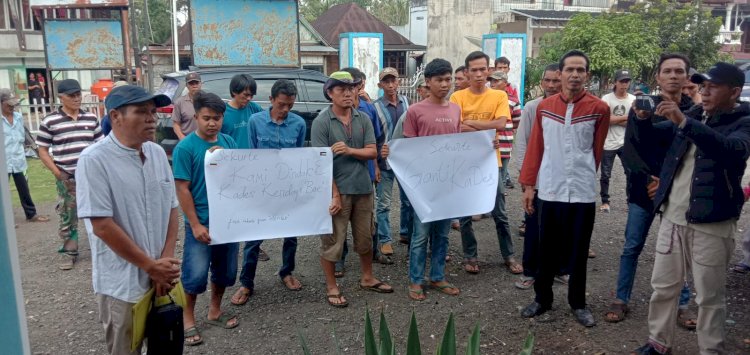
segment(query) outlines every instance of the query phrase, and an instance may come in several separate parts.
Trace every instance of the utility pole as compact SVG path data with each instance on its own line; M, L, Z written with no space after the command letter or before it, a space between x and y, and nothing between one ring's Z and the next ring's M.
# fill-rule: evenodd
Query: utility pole
M179 72L180 68L179 67L179 42L178 38L179 36L178 32L177 13L177 0L171 0L172 6L172 35L173 39L174 59L174 68L175 72Z

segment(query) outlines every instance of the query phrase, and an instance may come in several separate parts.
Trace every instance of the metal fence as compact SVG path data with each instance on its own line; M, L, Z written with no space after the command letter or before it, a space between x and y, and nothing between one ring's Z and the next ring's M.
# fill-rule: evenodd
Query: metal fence
M42 102L37 104L25 103L18 106L17 110L21 113L24 118L25 124L27 128L32 135L36 135L39 131L40 124L45 116L59 109L60 104L56 103L48 103L42 98ZM81 109L93 113L100 119L103 117L105 112L104 103L99 100L98 96L94 95L85 95L82 99Z
M419 67L418 67L416 72L413 76L409 77L401 78L400 83L398 90L398 94L403 95L407 97L410 103L415 103L420 101L416 85L418 78L422 76L424 71L424 63Z

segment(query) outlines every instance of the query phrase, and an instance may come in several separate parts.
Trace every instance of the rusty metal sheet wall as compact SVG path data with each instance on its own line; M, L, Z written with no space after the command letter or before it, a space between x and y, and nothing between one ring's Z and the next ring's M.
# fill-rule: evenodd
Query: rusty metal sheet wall
M192 24L192 47L194 64L200 66L227 66L238 65L299 67L299 41L297 1L279 0L192 0L190 5Z
M98 21L44 20L44 30L45 50L49 69L59 70L82 69L113 69L124 68L125 64L121 23L117 21Z

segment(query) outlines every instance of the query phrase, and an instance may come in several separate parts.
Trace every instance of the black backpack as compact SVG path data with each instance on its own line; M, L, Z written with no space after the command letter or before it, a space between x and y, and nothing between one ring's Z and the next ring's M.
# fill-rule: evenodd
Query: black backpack
M183 321L183 311L182 307L175 303L171 295L169 295L171 303L160 306L153 306L148 316L146 328L147 348L147 355L183 355L184 334Z

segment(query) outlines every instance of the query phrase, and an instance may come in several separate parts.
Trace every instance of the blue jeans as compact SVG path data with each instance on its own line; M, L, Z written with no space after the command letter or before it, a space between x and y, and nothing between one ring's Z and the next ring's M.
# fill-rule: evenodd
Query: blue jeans
M504 183L498 176L499 181L496 194L495 207L491 213L494 221L501 254L505 261L514 254L512 237L510 230L507 214L505 207ZM473 229L473 224L471 216L460 218L461 228L460 226L464 256L465 259L477 259L477 241Z
M639 257L646 242L650 227L655 217L654 212L644 209L638 205L633 203L629 203L625 234L625 242L620 260L620 265L617 286L617 298L625 304L629 303L631 296ZM687 306L690 298L689 286L685 285L681 292L679 305L682 307Z
M414 223L416 219L414 210L408 198L402 188L399 185L400 201L401 206L400 209L400 235L410 239L414 232Z
M392 170L381 170L381 181L376 185L377 201L376 215L377 231L377 238L380 244L392 242L390 223L390 210L392 199L393 184L395 176Z
M221 287L228 287L233 286L236 280L237 270L237 256L239 249L239 243L232 243L213 245L205 244L195 239L190 226L187 222L185 228L185 238L183 256L181 280L186 293L193 295L201 294L206 291L207 287L208 271L211 270L211 282Z
M501 158L502 167L500 169L500 181L501 183L505 183L511 180L509 173L509 170L510 158Z
M256 273L260 248L263 241L250 241L245 243L243 254L243 267L240 276L240 281L243 286L254 291L254 280ZM297 247L297 237L284 238L282 249L282 264L279 273L281 279L292 274L295 268L295 259Z
M450 229L450 219L435 221L426 223L422 223L417 220L415 222L415 232L411 240L409 251L409 277L412 284L423 284L424 276L426 266L427 246L429 240L431 250L430 267L430 282L439 282L445 280L445 259L448 247L448 237Z

